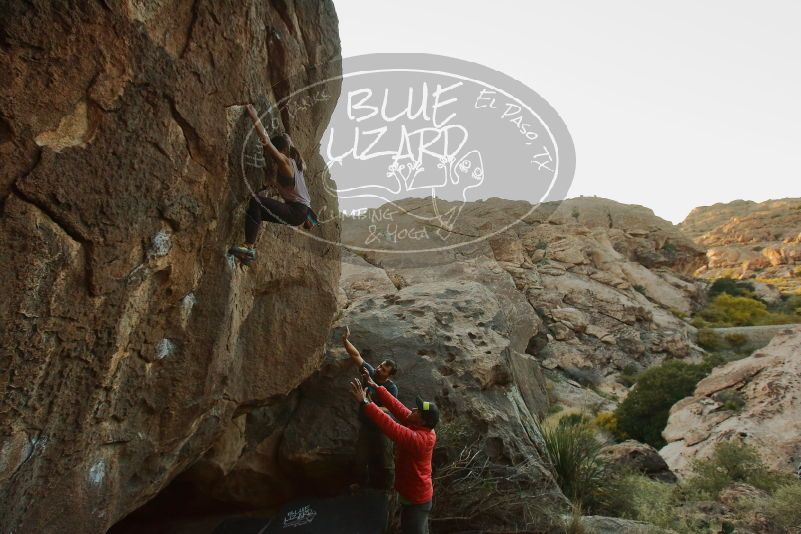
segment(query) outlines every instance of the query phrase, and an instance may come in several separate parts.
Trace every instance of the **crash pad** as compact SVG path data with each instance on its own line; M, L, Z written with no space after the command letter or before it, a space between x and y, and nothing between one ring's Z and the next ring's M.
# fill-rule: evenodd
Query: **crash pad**
M289 502L274 516L269 518L237 517L226 518L213 530L215 534L383 534L386 530L389 508L388 497L386 493L375 491L365 491L331 498L300 498Z

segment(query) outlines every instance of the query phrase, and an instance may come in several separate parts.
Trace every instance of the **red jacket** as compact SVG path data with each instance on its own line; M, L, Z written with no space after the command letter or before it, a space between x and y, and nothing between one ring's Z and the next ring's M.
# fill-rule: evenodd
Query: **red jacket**
M436 436L434 430L426 427L408 427L398 423L385 413L374 402L364 407L365 412L380 430L390 439L395 442L395 488L402 497L414 504L421 504L431 501L433 497L432 469L431 465ZM381 386L377 390L378 397L383 405L400 421L405 421L411 411Z

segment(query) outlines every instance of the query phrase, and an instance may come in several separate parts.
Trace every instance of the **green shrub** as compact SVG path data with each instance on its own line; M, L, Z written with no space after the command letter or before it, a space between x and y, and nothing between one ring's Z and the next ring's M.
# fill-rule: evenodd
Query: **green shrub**
M754 288L753 283L733 280L732 278L719 278L713 282L708 291L708 295L710 299L724 293L733 296L749 296L753 294Z
M692 394L698 381L706 375L708 370L705 366L691 364L678 360L670 360L646 370L638 377L635 386L624 401L620 404L615 413L617 417L619 430L632 438L660 449L665 443L661 435L666 423L671 406L683 398Z
M707 306L698 312L697 316L716 327L745 326L760 324L766 324L765 321L770 315L765 304L752 298L741 296L732 296L727 293L720 293Z
M676 515L674 509L674 488L670 484L653 480L641 475L630 475L623 480L629 487L629 503L626 515L630 518L650 523L663 528L673 528Z
M604 515L639 520L682 534L696 534L712 532L733 532L738 524L751 525L756 511L768 521L759 532L798 532L801 525L801 482L788 474L773 472L766 468L753 448L732 443L719 443L709 460L693 462L694 473L685 483L672 484L653 480L642 474L629 471L610 471L595 512ZM726 518L709 517L709 501L716 498L721 490L735 482L750 484L767 492L767 496L741 500Z
M748 338L745 334L731 333L725 335L724 338L727 344L731 347L736 349L744 345L748 342Z
M781 313L797 315L801 315L801 295L784 295L781 302L774 311Z
M671 531L684 534L699 532L699 529L693 528L687 518L680 513L682 495L677 485L651 479L644 474L630 472L612 476L608 481L598 513L610 516L643 521Z
M708 305L697 313L693 320L693 324L698 327L720 327L745 326L797 323L801 321L801 314L793 307L797 302L791 297L783 303L771 310L763 303L753 298L745 296L732 296L727 293L720 293Z
M688 314L678 309L674 308L670 308L670 312L676 317L680 319L685 319L688 315Z
M714 353L707 354L700 365L705 374L709 374L714 368L729 362L722 354L713 352Z
M742 482L763 490L770 492L776 489L781 483L781 478L767 468L754 448L733 442L721 442L716 445L711 457L703 460L695 460L692 464L693 475L687 480L686 486L690 493L704 499L717 499L718 495L723 488L735 482Z
M572 425L551 425L537 422L537 428L543 439L545 453L554 477L563 493L577 506L584 508L595 500L604 479L604 469L599 457L601 445L595 436L595 432L590 426L582 424Z
M636 381L637 377L640 372L638 366L632 363L628 363L621 371L621 373L618 379L619 382L627 387L631 387Z
M645 291L645 287L639 284L634 284L632 287L634 290L644 295L645 295L646 289Z
M586 425L590 422L587 416L583 414L579 413L571 413L560 418L558 424L562 426L571 426Z
M636 382L636 375L622 374L618 377L618 382L625 386L631 388Z
M765 500L764 505L760 507L772 522L776 525L787 530L794 528L799 529L801 526L801 496L801 481L794 481L778 487L772 497Z
M708 328L699 328L697 336L697 341L699 346L712 353L716 353L724 351L748 352L748 338L745 334L731 333L722 336L712 329ZM717 365L726 361L721 356L721 360Z
M699 346L709 351L718 351L723 349L725 345L722 339L715 331L708 328L703 328L698 331L697 338Z
M722 409L738 412L744 407L746 403L742 393L736 390L725 390L716 394L713 398L722 404Z

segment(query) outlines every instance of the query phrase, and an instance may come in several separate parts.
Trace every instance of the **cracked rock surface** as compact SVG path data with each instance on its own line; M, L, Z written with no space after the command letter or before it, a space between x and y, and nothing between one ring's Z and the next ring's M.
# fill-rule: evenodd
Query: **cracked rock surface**
M242 104L253 101L260 109L310 82L338 73L339 38L332 2L168 1L156 2L12 2L2 7L0 51L0 242L0 325L0 532L102 532L149 499L208 450L229 425L241 423L240 415L282 399L319 366L329 325L338 304L339 252L290 229L271 227L261 233L257 268L241 272L225 255L228 245L241 239L242 219L250 188L260 189L265 171L241 165L243 152L256 147ZM329 98L280 120L306 158L313 202L319 207L323 199L322 161L314 153L340 89L330 84ZM327 239L337 239L338 228L332 225L317 230Z

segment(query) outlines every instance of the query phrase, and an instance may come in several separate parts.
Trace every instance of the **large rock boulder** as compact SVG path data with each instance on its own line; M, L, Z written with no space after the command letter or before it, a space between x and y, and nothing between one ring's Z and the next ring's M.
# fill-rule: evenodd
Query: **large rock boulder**
M668 482L675 482L676 478L663 458L659 455L658 451L649 445L632 440L627 440L620 443L606 446L600 451L600 456L604 462L616 470L622 471L629 470L642 473L652 478Z
M268 3L251 1L179 2L152 2L13 2L3 4L0 55L0 152L4 157L0 175L0 291L4 297L0 309L0 530L4 532L102 532L157 493L176 476L199 459L230 428L246 434L242 414L283 398L319 367L330 322L337 308L339 253L289 228L269 227L259 242L260 261L254 270L241 271L224 255L228 245L241 239L243 212L251 188L260 188L264 169L241 165L243 152L258 151L241 104L254 100L261 108L302 85L338 73L337 63L311 69L339 55L336 17L331 2ZM313 202L323 203L323 162L313 153L340 89L330 83L328 100L279 118L308 161ZM330 225L319 230L328 239L337 239L337 227ZM234 442L219 450L221 457L238 455Z
M660 452L672 470L680 476L688 474L692 461L710 456L717 442L735 440L755 447L769 467L793 474L801 456L801 349L801 328L794 327L776 335L769 345L748 357L717 368L698 384L692 397L685 398L673 406L663 436L668 443Z

